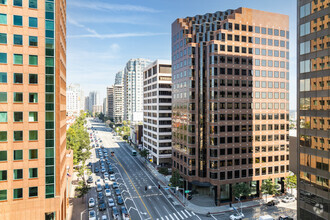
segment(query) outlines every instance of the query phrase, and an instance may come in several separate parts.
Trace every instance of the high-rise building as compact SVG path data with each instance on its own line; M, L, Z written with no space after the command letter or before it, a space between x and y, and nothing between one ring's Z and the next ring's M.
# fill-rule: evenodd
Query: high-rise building
M143 71L144 89L143 124L143 147L149 151L149 155L152 159L152 162L159 165L170 167L171 165L172 147L171 130L172 121L171 117L172 111L172 85L171 62L166 60L156 60L145 68Z
M106 116L108 113L108 103L107 98L104 98L103 101L103 114Z
M66 141L66 26L66 0L38 0L11 1L1 0L0 5L0 97L0 212L1 219L24 219L28 220L43 219L66 219L69 188L67 188L68 178L68 165L72 170L72 156L67 158Z
M330 189L329 185L330 175L330 170L329 166L330 162L330 135L329 131L330 119L330 84L329 33L329 5L329 0L298 0L298 11L297 56L298 100L297 115L298 117L297 132L298 180L298 219L306 220L309 219L330 219Z
M101 103L100 96L98 91L91 91L89 94L89 102L88 100L89 107L89 111L92 112L93 112L93 106L96 105L100 105Z
M107 115L110 119L112 121L114 117L114 86L109 86L111 87L107 87Z
M213 195L216 205L221 205L234 201L233 192L233 185L240 182L246 182L251 187L251 198L261 197L261 186L264 180L271 178L281 192L285 192L284 179L288 174L289 160L289 79L289 16L245 8L239 8L235 10L221 11L177 19L172 25L172 145L172 168L179 171L184 180L184 186L190 190L197 190L201 194Z
M128 61L125 67L124 72L123 82L124 88L124 120L128 120L132 121L134 112L143 112L143 75L142 71L150 62L150 60L139 58L137 59L132 59Z
M114 87L113 102L113 112L114 122L119 124L122 123L123 119L124 108L123 93L123 85L121 84L116 84L112 87Z
M90 111L89 106L89 96L88 96L86 97L85 98L85 103L84 110L87 111L85 112Z
M92 115L95 116L96 113L103 113L103 105L93 105L92 111Z
M123 76L123 71L120 71L116 74L115 79L115 85L123 84L123 78L124 74Z
M84 110L84 104L85 100L83 94L83 92L79 84L71 84L71 85L67 87L66 94L66 105L67 115L71 116L72 115L78 116L79 115L81 110Z

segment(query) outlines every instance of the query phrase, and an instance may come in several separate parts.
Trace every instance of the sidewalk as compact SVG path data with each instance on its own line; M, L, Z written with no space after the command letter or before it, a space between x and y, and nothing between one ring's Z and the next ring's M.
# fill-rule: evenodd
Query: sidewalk
M200 206L196 205L185 199L182 202L182 194L178 195L174 193L173 193L171 189L167 190L165 190L172 198L174 197L178 202L188 210L193 212L196 213L205 215L210 214L219 214L225 212L233 212L233 208L228 205L218 206L208 206L210 207ZM164 175L160 174L154 166L149 162L143 158L138 154L137 157L146 167L159 181L164 187L168 186L169 182L165 177ZM242 203L242 209L255 207L263 205L265 201L261 199L257 200L245 202ZM231 205L237 209L240 209L241 207L240 203L235 203ZM134 148L127 143L125 144L131 148Z

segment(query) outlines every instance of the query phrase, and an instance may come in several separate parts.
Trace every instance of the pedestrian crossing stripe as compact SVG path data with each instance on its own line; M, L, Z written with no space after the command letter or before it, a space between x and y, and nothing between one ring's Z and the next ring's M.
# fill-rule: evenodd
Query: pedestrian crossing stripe
M192 216L197 215L193 212L190 212L186 210L181 210L181 212L179 211L175 213L169 214L166 216L155 219L158 220L166 220L164 219L169 220L177 220L190 219Z
M185 218L189 218L188 217L184 212L183 210L181 211Z

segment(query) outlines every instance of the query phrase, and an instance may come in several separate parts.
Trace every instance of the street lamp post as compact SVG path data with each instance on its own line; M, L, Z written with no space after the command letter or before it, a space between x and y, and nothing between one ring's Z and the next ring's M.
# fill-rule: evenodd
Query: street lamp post
M240 199L241 198L235 197L235 199L237 199L240 203L241 213L242 215L242 203Z

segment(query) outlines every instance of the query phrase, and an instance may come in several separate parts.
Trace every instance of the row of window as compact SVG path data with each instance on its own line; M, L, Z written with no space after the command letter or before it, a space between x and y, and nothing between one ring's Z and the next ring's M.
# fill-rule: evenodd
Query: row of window
M209 129L210 134L215 134L227 132L238 132L253 131L252 125L239 125L231 126L233 125L226 126L222 125L224 126L210 126L210 131ZM287 124L263 124L261 125L255 125L255 127L254 131L258 131L275 130L275 131L280 130L289 130L289 125ZM211 113L210 119L210 123L214 123L217 122L217 119L211 116L217 116L212 114ZM193 128L192 131L189 129L187 129L191 132L195 132Z
M23 122L23 112L13 112L13 122ZM28 117L28 122L37 122L38 120L38 112L29 112ZM3 123L8 122L8 113L6 112L0 112L0 123Z
M23 54L13 54L13 64L22 65L23 65ZM29 65L37 66L38 64L38 56L36 55L29 55ZM7 53L0 53L0 64L7 64ZM47 61L47 58L46 59Z
M13 15L13 25L16 26L23 26L23 16L17 15ZM38 28L38 18L34 17L29 17L29 27L34 28ZM0 14L0 24L7 24L7 14Z
M14 92L13 95L13 103L23 103L23 93L21 92ZM29 103L38 103L38 93L29 93L28 96ZM7 92L0 92L0 103L6 103L8 102L7 97ZM48 98L54 98L52 97L54 96L50 97Z
M16 84L23 84L23 73L14 73L13 76L13 83ZM29 84L38 84L38 74L29 74ZM3 72L0 72L0 83L7 83L8 81L7 77L7 73Z
M13 141L23 141L23 131L13 131ZM37 141L38 139L38 130L30 130L29 133L29 141ZM8 136L7 131L0 131L0 142L7 142L8 140Z
M38 0L28 0L28 4L29 8L33 9L37 9L38 7ZM19 7L23 7L23 0L12 0L13 6ZM0 0L0 5L7 5L8 3L8 1L6 0Z
M18 189L13 189L13 199L23 199L23 188L16 188ZM31 198L38 197L38 187L29 187L29 197ZM6 201L8 199L7 196L7 190L0 190L0 201Z
M23 169L14 169L13 172L13 180L22 180L23 178ZM29 168L29 178L38 178L38 168ZM8 175L7 170L0 170L0 181L7 181L8 179Z
M13 37L13 45L23 45L23 35L14 34ZM36 36L29 36L29 46L37 47L38 45L38 37ZM0 44L7 44L7 33L0 33Z
M14 150L13 153L13 160L16 161L23 160L23 150ZM33 160L38 159L38 149L29 149L29 160ZM7 153L7 151L0 151L0 160L1 162L6 161L8 160Z

